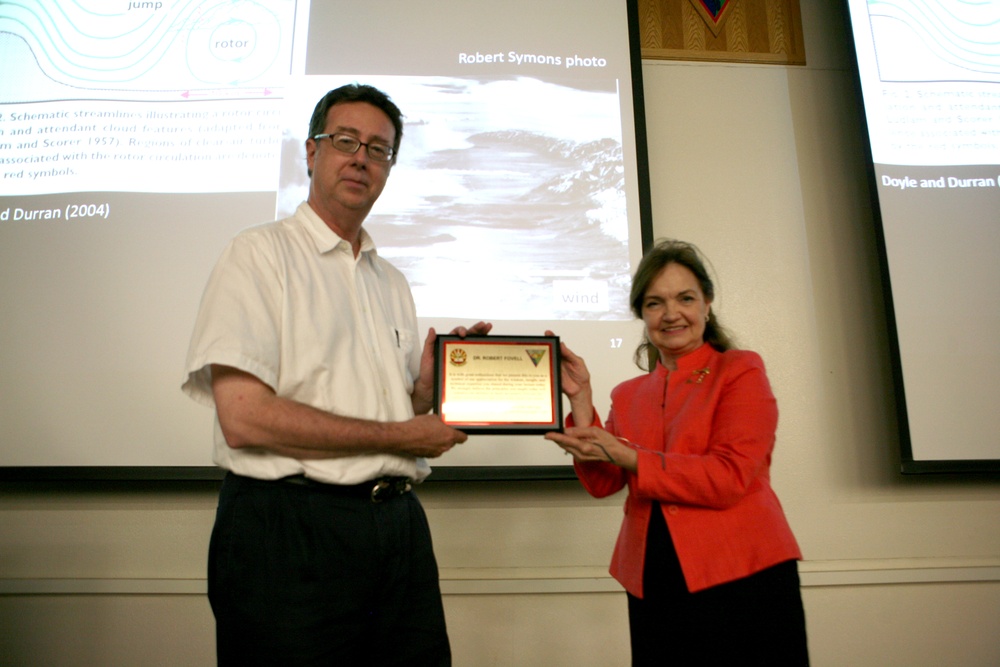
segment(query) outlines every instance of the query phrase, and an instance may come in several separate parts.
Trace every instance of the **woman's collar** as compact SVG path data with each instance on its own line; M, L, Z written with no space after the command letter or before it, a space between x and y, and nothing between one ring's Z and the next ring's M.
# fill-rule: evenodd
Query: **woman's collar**
M677 358L676 363L677 368L675 372L692 372L698 369L705 367L708 361L716 351L709 343L704 342L701 346L694 350ZM658 360L656 369L658 373L666 373L670 371Z

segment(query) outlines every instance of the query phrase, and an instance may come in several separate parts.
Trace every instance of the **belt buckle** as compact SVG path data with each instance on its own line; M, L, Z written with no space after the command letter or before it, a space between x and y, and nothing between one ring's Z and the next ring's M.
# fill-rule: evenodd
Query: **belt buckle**
M374 503L380 503L402 494L410 490L411 488L409 480L401 479L394 480L388 479L379 479L374 484L371 491L371 501Z

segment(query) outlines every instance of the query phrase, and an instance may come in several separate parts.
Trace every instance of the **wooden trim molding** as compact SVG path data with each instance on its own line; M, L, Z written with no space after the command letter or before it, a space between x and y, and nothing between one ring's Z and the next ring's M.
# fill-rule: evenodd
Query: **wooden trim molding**
M643 59L692 60L797 65L806 65L799 0L638 0L638 7L641 53Z

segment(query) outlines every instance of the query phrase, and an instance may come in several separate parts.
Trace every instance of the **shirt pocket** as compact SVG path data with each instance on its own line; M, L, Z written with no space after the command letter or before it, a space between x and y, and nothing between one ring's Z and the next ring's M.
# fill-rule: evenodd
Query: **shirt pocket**
M395 327L394 332L396 362L412 391L412 384L419 373L420 359L419 352L415 354L418 341L417 331L410 329Z

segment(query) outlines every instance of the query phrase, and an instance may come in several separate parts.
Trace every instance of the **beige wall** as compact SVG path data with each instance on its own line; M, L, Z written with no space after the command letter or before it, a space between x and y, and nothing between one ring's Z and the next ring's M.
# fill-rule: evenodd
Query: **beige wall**
M1000 489L997 477L900 477L882 301L855 103L838 1L801 0L809 66L801 68L646 61L644 68L655 233L696 242L709 255L719 275L718 311L746 346L763 353L782 411L772 478L807 557L801 565L813 663L818 666L1000 665ZM0 490L0 665L207 665L213 662L213 623L204 594L204 563L215 500L214 483L122 483L78 484L46 482L8 484ZM620 665L628 663L624 595L605 573L623 499L590 500L574 482L430 483L421 491L434 531L457 666Z

